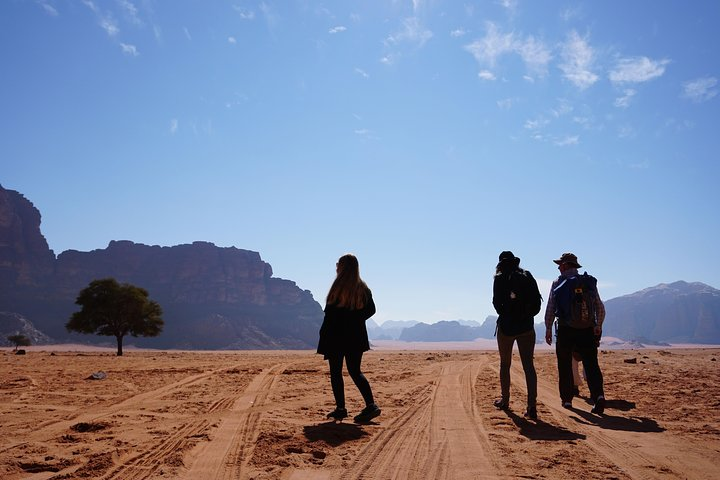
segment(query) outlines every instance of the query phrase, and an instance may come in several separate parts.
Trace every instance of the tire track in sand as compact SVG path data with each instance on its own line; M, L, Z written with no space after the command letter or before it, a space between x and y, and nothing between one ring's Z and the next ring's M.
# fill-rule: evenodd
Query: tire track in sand
M259 424L261 420L262 408L270 392L287 365L283 364L277 364L259 373L223 415L219 426L212 436L212 441L203 443L192 455L193 462L185 472L180 472L178 478L195 479L229 479L242 478L242 473L247 470L247 465L252 455L259 432Z
M377 480L393 478L398 480L464 478L470 479L497 478L498 467L488 455L489 449L488 435L475 407L474 383L481 366L479 362L449 361L441 364L436 381L428 387L423 396L373 438L358 454L358 459L345 471L337 473L336 478L349 479Z

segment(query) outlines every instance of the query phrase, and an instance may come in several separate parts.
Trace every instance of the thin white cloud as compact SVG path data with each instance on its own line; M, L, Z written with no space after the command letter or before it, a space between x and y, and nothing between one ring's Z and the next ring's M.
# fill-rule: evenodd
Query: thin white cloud
M513 33L502 34L494 23L488 22L486 35L481 39L476 40L470 44L466 45L464 48L473 55L478 62L484 65L494 67L499 57L513 51L514 47L514 42Z
M338 26L331 28L328 33L333 34L340 33L345 31L348 29L344 26Z
M623 96L616 98L614 102L614 106L620 108L627 108L630 104L631 98L637 94L636 90L632 89L626 89Z
M129 19L130 22L136 25L142 25L142 22L139 17L139 13L137 8L131 1L127 0L116 0L122 10L125 12L125 16Z
M700 78L683 83L683 88L682 97L687 98L694 102L699 103L707 101L717 96L718 92L717 86L719 80L715 77L702 77Z
M549 122L548 120L542 117L540 117L534 120L526 120L524 127L526 129L533 130L537 130L547 125Z
M421 47L432 38L433 34L431 31L425 28L417 17L410 17L403 20L403 24L401 30L389 36L386 41L393 44L404 43L411 43Z
M514 33L503 33L493 22L488 22L486 36L465 46L465 50L472 54L478 63L493 69L501 56L513 53L518 54L522 59L528 69L535 74L544 75L547 71L547 66L552 57L548 48L540 41L531 36L524 38L517 38Z
M451 36L456 38L461 37L467 34L466 30L462 29L463 28L457 28L459 29L452 30L450 33Z
M529 70L540 75L545 75L547 72L547 66L552 58L551 54L547 47L540 41L531 36L530 36L516 44L515 49L521 57Z
M505 98L507 99L502 99L497 101L496 104L497 102L498 107L504 110L508 110L512 108L518 100L515 98Z
M354 130L354 133L358 135L365 136L369 135L371 132L367 129L358 129Z
M82 3L88 7L89 9L95 13L99 13L99 10L92 0L82 0Z
M229 36L227 40L228 42L229 43L234 45L237 44L237 39L235 37L231 36Z
M478 73L478 77L483 80L489 81L493 81L497 79L496 78L495 76L491 71L487 70L483 70Z
M618 127L617 133L619 138L624 139L632 138L636 137L636 133L634 128L630 125L626 124Z
M592 70L594 62L594 51L585 38L582 38L575 30L571 31L561 49L561 55L563 62L558 66L563 72L564 77L579 89L583 90L593 85L599 78Z
M172 135L176 134L178 130L179 124L178 120L176 118L172 118L170 122L170 132Z
M514 13L516 11L518 3L518 0L498 0L497 3L498 4L507 9L510 13Z
M553 143L557 146L570 146L579 144L579 136L577 135L572 136L568 135L565 136L561 138L555 139Z
M574 109L568 100L562 98L558 100L558 106L550 110L550 113L556 118L566 115L572 112Z
M183 27L183 31L185 35L188 40L192 41L192 37L188 28L187 27Z
M535 81L534 77L528 75L524 75L523 78L526 82L531 83L535 83Z
M396 61L397 55L389 54L384 56L380 59L380 62L388 66L393 66Z
M648 81L661 76L664 74L666 65L671 61L666 59L660 60L652 60L646 57L635 57L633 58L622 58L618 60L615 66L609 73L609 79L614 83L639 83Z
M128 44L122 43L121 41L120 46L121 48L123 53L130 56L138 56L139 54L138 50L137 50L136 46Z
M354 70L355 72L364 78L369 78L369 74L368 74L363 70L359 68L356 67Z
M239 6L233 5L232 7L239 15L241 19L246 20L253 20L255 17L255 12L253 11Z
M48 15L53 16L59 16L59 13L57 9L43 0L39 0L38 2L39 4Z

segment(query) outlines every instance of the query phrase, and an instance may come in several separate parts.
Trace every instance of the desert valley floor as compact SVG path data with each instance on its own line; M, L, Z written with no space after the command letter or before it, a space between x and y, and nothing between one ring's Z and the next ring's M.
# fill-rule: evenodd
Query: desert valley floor
M600 355L609 404L603 416L591 414L585 384L571 411L562 408L557 394L555 356L550 350L536 352L539 387L538 422L522 418L525 405L524 378L516 352L513 362L511 412L497 411L491 404L499 393L498 356L495 351L372 351L365 354L363 366L383 413L370 424L332 423L324 415L334 407L326 365L320 356L307 351L189 352L131 350L117 358L112 351L51 351L33 346L26 355L14 355L11 349L0 349L0 478L9 479L518 479L720 479L720 349L679 349L603 350ZM362 409L361 399L350 379L346 377L346 393L351 417ZM105 379L91 379L97 372L105 372Z

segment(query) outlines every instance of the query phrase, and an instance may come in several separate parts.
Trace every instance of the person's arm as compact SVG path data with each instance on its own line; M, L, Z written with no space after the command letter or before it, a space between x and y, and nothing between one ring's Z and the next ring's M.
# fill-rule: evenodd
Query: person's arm
M553 282L548 297L544 319L544 321L546 328L545 336L545 340L548 345L552 345L552 328L555 318L555 305L554 289L556 285L556 282Z
M376 312L376 307L372 297L371 293L368 289L367 298L364 307L360 311L361 315L361 321L365 321L373 316Z
M499 277L497 274L494 278L493 287L493 297L492 302L495 309L498 315L502 315L504 311L504 305L502 297L500 293L500 286Z
M606 315L606 311L603 303L599 295L599 292L596 292L595 299L596 325L594 329L594 333L597 337L602 335L602 327Z

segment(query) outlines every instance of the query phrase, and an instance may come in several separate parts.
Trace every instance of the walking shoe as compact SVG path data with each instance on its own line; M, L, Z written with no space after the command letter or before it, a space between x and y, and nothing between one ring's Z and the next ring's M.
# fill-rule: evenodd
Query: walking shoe
M501 399L496 399L493 404L496 408L500 410L508 410L509 408L509 404L508 402Z
M537 420L538 416L537 415L537 411L535 407L528 407L528 408L524 414L524 417L529 418L533 420Z
M362 410L361 413L354 417L354 421L358 423L365 423L378 416L381 414L381 411L377 405L373 403Z
M579 388L577 385L573 387L573 395L576 397L580 397L580 393Z
M344 408L336 408L335 410L327 414L327 419L341 420L347 417L348 415L347 410Z
M562 403L563 408L568 409L572 409L572 402L570 401L566 401Z
M603 395L600 395L596 400L594 405L592 409L591 408L591 413L597 414L599 415L603 414L605 406L605 399Z

